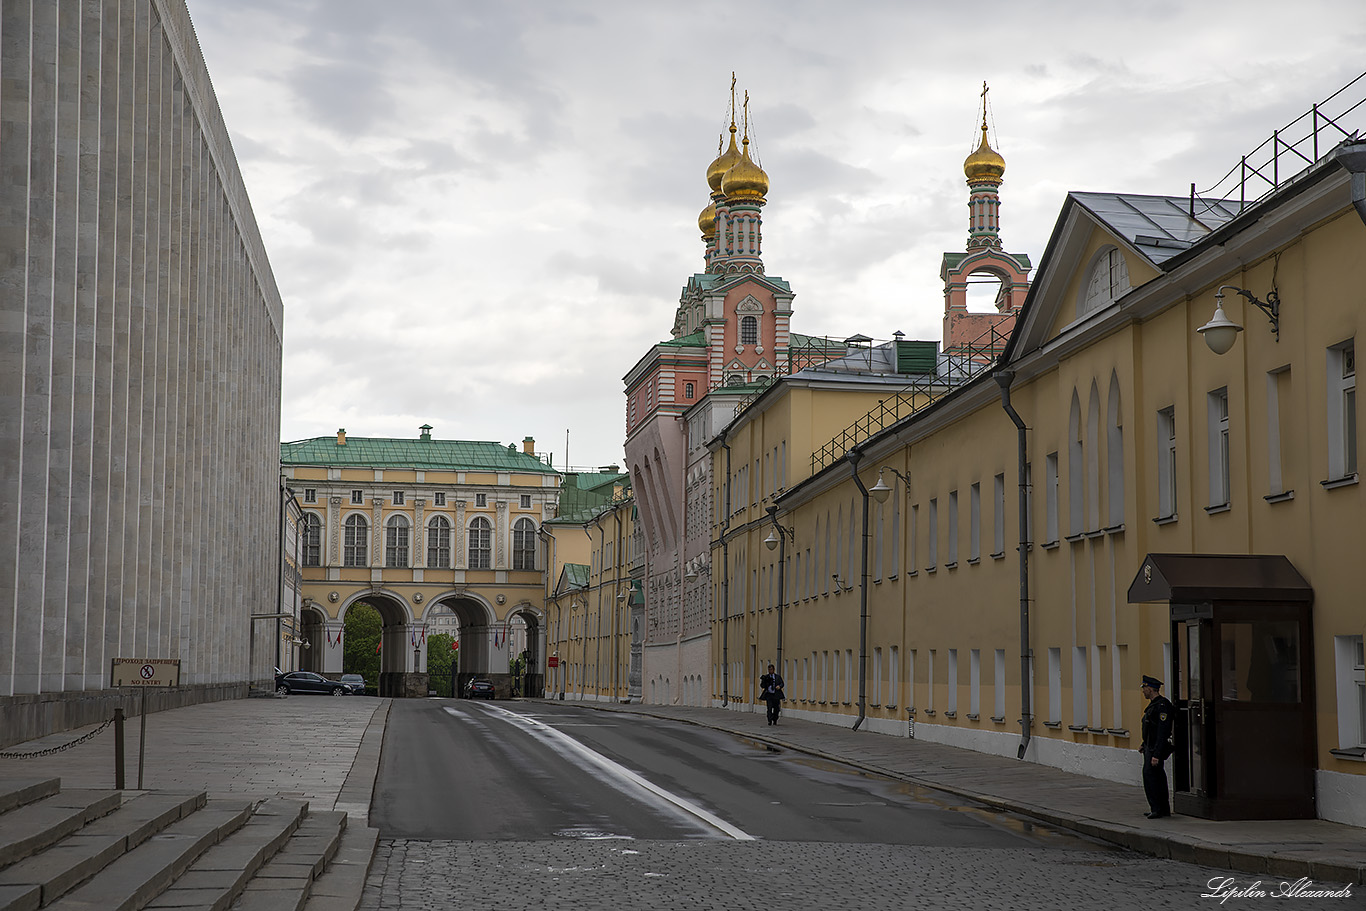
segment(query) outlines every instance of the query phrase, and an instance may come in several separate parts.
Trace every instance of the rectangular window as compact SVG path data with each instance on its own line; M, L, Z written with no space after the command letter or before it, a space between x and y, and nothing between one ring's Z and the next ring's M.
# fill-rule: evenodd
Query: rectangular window
M845 653L844 676L844 697L843 702L848 705L852 700L853 680L853 655L852 650L847 649Z
M1056 451L1046 455L1046 532L1045 543L1051 544L1059 541L1059 476L1058 455Z
M958 505L958 491L950 491L948 505L948 558L947 565L952 566L956 565L958 561L958 516L959 512Z
M888 690L887 705L890 709L898 704L899 688L899 651L898 646L890 646L888 656Z
M873 669L872 678L873 684L872 703L875 705L881 705L882 684L882 649L876 646L873 651Z
M994 522L993 537L993 555L1003 555L1005 551L1005 476L1004 473L995 475L993 493Z
M872 571L874 580L880 581L883 577L883 560L884 536L883 532L885 520L885 504L877 503L875 507L874 528L873 535L874 539L872 543L873 553L873 564Z
M353 505L359 505L363 504L363 491L358 489L352 489L350 496L350 503Z
M519 507L524 510L531 509L532 507L532 499L531 495L524 494L519 497Z
M1329 349L1327 353L1327 392L1328 406L1329 482L1353 477L1357 472L1357 435L1355 407L1355 374L1354 341L1350 340Z
M1334 636L1336 667L1336 680L1338 715L1338 736L1339 748L1345 750L1356 750L1366 747L1366 651L1362 635Z
M1006 655L1004 649L996 649L994 656L994 703L993 718L1004 719L1005 713L1006 683L1005 679L1006 669Z
M434 492L434 506L446 506L446 494L443 492Z
M893 494L890 561L889 576L894 578L899 574L901 537L901 519L899 479L893 482Z
M937 498L931 498L928 505L928 525L927 538L928 558L927 569L934 569L937 565L938 523Z
M1177 505L1176 494L1177 464L1176 429L1174 405L1157 411L1158 473L1158 519L1175 518Z
M1286 492L1284 485L1281 439L1282 435L1280 404L1283 383L1288 384L1290 376L1290 367L1284 367L1267 373L1266 381L1267 399L1267 412L1266 417L1268 452L1268 497L1275 498Z
M1048 650L1049 698L1048 721L1056 726L1061 723L1062 686L1061 648L1051 647Z
M1213 508L1230 505L1229 422L1228 395L1226 387L1209 393L1207 397L1207 413L1209 456L1209 507Z
M950 648L948 654L946 700L946 712L956 714L958 707L958 652L957 648Z
M981 680L980 649L970 649L970 697L969 714L975 716L980 715L980 686Z
M909 649L907 655L906 677L907 683L907 688L905 702L909 710L915 710L915 679L916 659L917 651L914 649Z
M927 652L927 673L926 704L925 708L928 713L934 713L934 689L933 687L936 649L929 649Z
M916 572L917 558L918 525L919 505L911 505L908 527L907 568L908 574L912 575Z
M316 488L304 488L304 503L317 503L317 493Z
M974 562L980 559L981 520L980 483L973 483L970 489L970 515L969 560Z
M487 507L487 494L483 493L477 493L475 496L475 508L483 508Z
M404 505L405 499L403 491L394 491L392 495L392 501L393 505Z
M1086 726L1088 721L1087 706L1088 681L1087 650L1085 646L1074 646L1073 651L1073 663L1071 684L1072 700L1072 725L1077 726Z

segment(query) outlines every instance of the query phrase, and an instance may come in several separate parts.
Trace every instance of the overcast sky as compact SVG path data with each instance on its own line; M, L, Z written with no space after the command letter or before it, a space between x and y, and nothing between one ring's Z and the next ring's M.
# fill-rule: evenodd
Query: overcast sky
M562 463L587 466L621 462L624 431L622 377L653 342L668 338L681 287L703 264L696 217L708 201L705 173L726 123L731 70L749 93L754 147L771 183L764 219L766 271L789 281L796 295L792 329L811 335L940 338L942 313L941 254L964 249L967 225L962 160L977 145L981 84L989 82L993 140L1007 162L1001 215L1004 246L1039 260L1068 189L1176 195L1212 186L1248 151L1366 69L1366 22L1360 0L1149 2L690 2L528 0L187 0L285 305L283 440L330 434L412 437L428 422L438 438L519 442L528 434ZM1366 96L1365 79L1349 92L1352 102ZM1366 126L1365 105L1353 115L1354 128Z

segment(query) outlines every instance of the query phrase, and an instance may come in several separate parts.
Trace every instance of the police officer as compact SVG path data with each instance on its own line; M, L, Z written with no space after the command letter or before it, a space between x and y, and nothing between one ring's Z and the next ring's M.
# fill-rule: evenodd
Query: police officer
M1163 682L1145 674L1142 678L1141 692L1149 704L1144 713L1141 724L1142 738L1141 752L1143 757L1142 778L1146 797L1151 810L1144 814L1147 818L1156 819L1171 816L1165 761L1173 751L1171 740L1175 712L1173 704L1159 692Z

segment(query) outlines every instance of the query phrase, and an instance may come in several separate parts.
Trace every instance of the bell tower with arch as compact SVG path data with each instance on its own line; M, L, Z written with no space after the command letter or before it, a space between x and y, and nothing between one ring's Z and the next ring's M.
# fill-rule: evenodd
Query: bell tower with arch
M982 92L982 115L980 144L964 161L964 171L969 191L969 229L965 252L945 252L941 264L945 304L943 346L946 353L970 346L979 350L987 344L986 334L994 327L1003 345L1024 302L1029 286L1028 273L1032 267L1028 255L1004 253L1000 238L1000 189L1005 169L1005 160L990 144L987 117L987 86L984 82ZM976 281L996 282L995 312L970 312L968 308L968 286Z

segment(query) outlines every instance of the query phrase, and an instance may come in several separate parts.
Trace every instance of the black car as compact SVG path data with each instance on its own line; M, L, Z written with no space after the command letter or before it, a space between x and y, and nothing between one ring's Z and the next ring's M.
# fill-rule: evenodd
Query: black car
M326 678L316 672L296 671L287 673L277 674L275 679L276 693L280 695L303 694L322 694L338 696L349 695L354 691L350 685Z
M495 699L495 687L491 682L485 679L473 679L466 684L464 694L466 698L484 698L492 700Z

